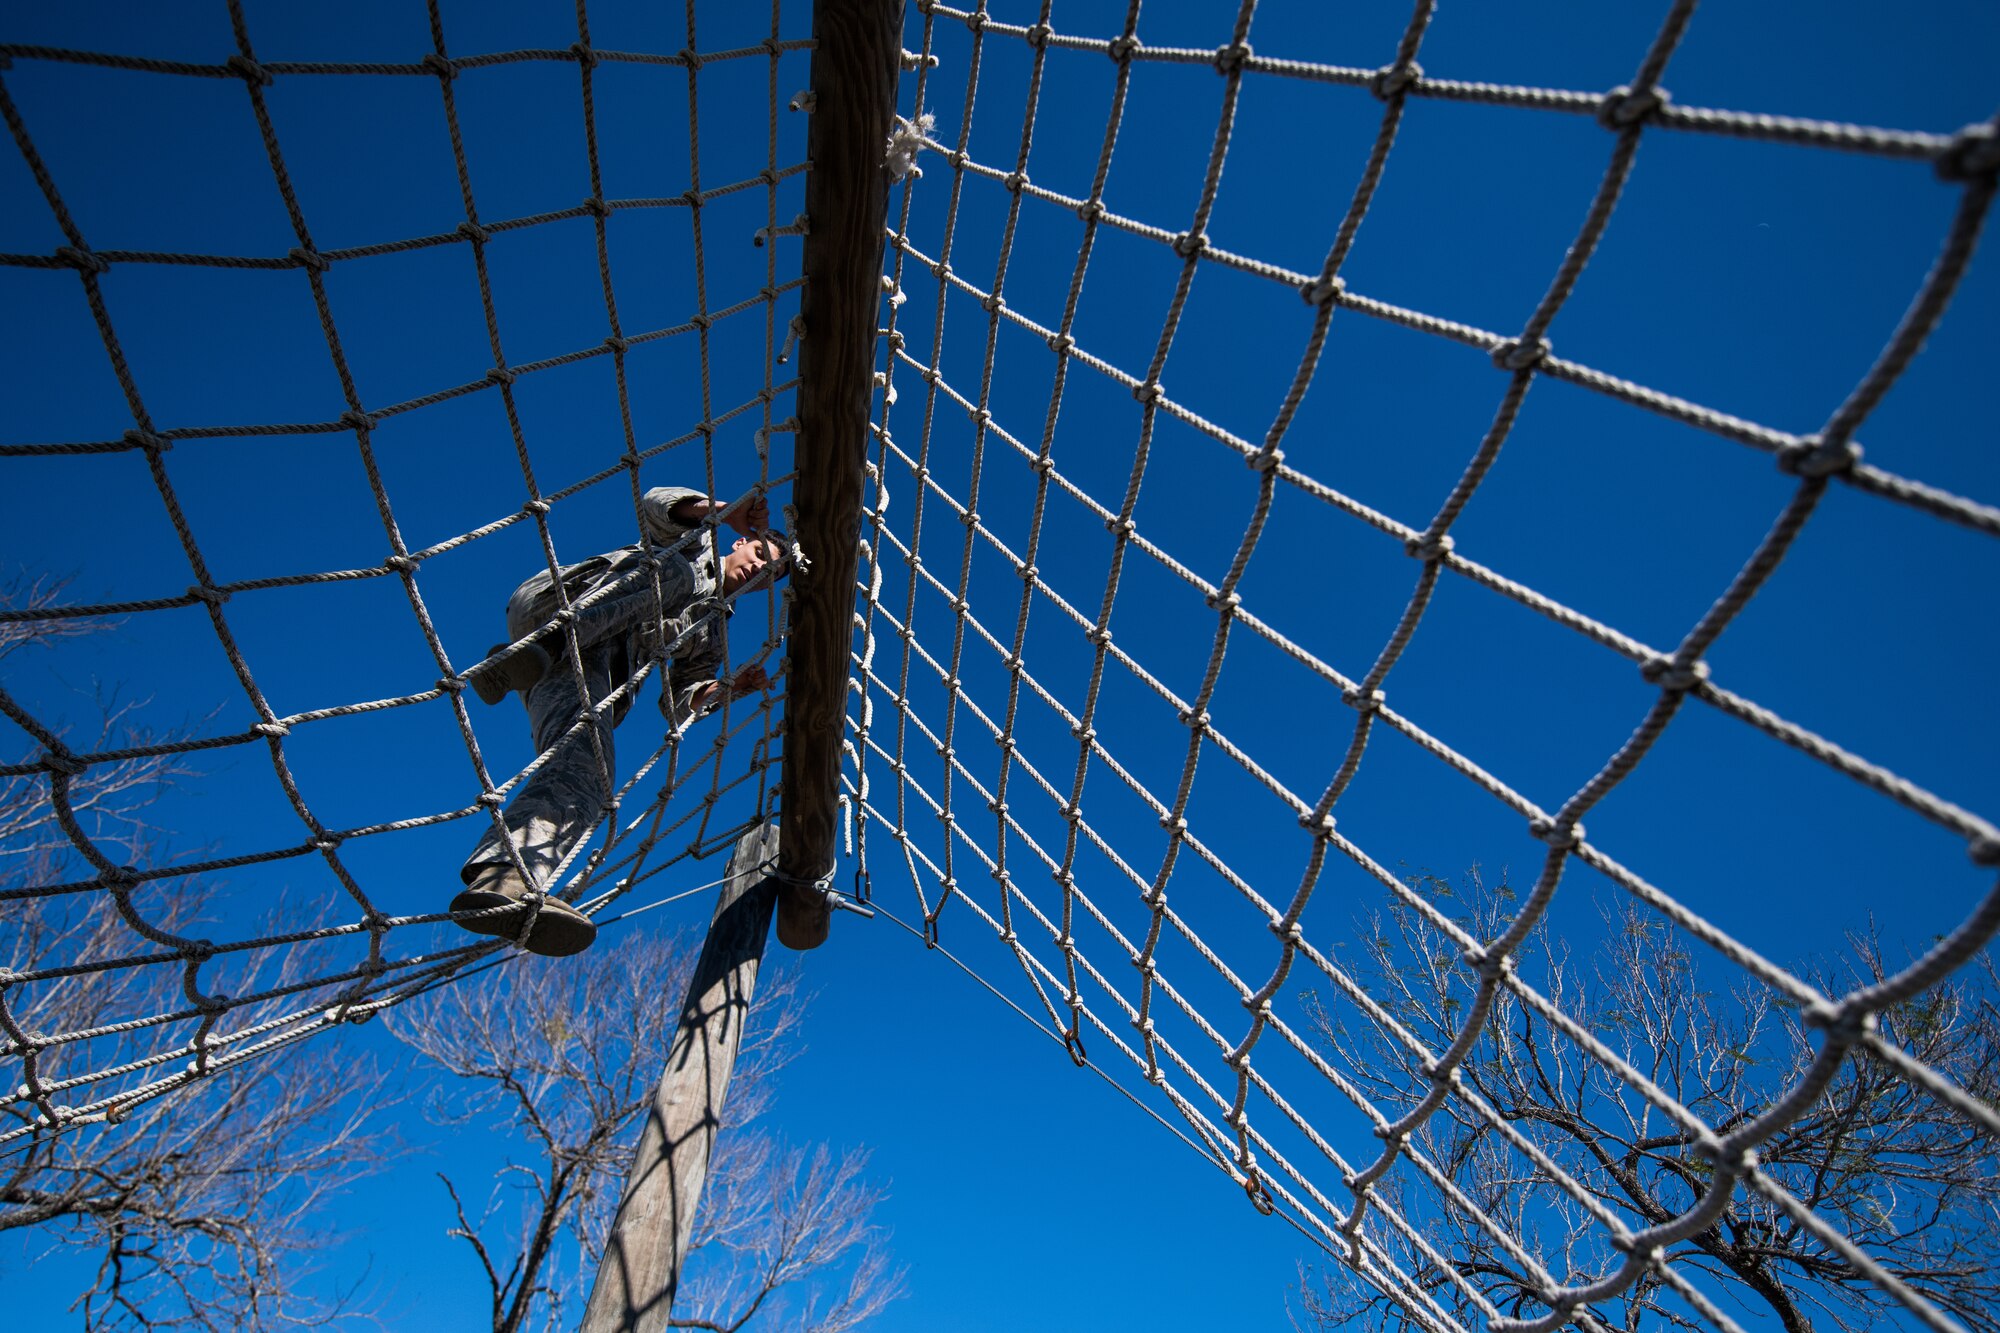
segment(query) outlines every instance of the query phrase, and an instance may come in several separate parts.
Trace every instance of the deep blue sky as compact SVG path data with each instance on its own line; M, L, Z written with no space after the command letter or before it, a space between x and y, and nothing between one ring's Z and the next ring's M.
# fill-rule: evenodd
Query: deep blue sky
M912 1292L881 1329L1271 1327L1305 1245L1047 1041L889 922L840 918L829 947L797 961L819 998L774 1121L785 1134L872 1145ZM1648 133L1617 219L1550 337L1562 356L1782 430L1814 431L1869 366L1932 262L1959 196L1925 165L1666 131ZM1995 811L1994 541L1836 485L1779 575L1709 655L1720 682L1977 812ZM1774 959L1833 953L1872 913L1897 951L1951 927L1988 888L1955 839L1727 718L1691 704L1641 769L1587 820L1593 841ZM1792 489L1767 456L1568 385L1542 381L1456 536L1460 551L1654 645L1671 647L1730 579ZM1612 144L1589 117L1415 100L1344 276L1359 293L1511 335L1527 318L1576 231ZM20 60L6 82L92 247L281 256L294 244L240 85ZM1677 102L1945 132L1994 113L2000 25L1986 8L1715 4L1701 11L1664 81ZM1387 690L1394 707L1552 809L1628 735L1653 695L1629 663L1486 591L1449 577ZM103 284L131 367L161 426L330 420L342 406L302 274L123 264ZM1427 522L1485 431L1505 381L1478 351L1343 312L1285 449L1291 465L1411 525ZM268 93L301 202L322 250L447 231L463 218L436 88L425 78L287 78ZM183 442L167 464L218 580L379 564L386 541L347 434ZM1209 235L1225 248L1309 272L1320 264L1381 113L1362 89L1249 78ZM0 458L0 561L72 574L79 602L177 595L192 579L139 457ZM279 713L427 689L436 674L398 587L381 580L236 597L229 619ZM1394 540L1284 491L1242 590L1246 605L1351 677L1366 672L1417 572ZM327 285L365 403L382 406L477 378L491 361L465 246L338 264ZM1977 261L1926 352L1861 432L1870 462L1992 504L2000 498L1988 369L2000 332L1995 266ZM72 273L0 266L1 443L114 439L131 425ZM1547 3L1443 6L1419 58L1433 76L1599 91L1628 80L1667 7ZM1311 313L1285 288L1205 266L1162 379L1175 399L1253 441L1262 437L1294 369ZM251 718L201 613L151 613L10 672L7 688L48 718L79 714L93 675L149 695L152 721L234 732ZM1379 731L1339 826L1390 867L1535 869L1542 851L1509 812L1403 740ZM456 85L483 218L570 208L588 192L575 68L551 63L467 72ZM473 794L456 728L436 705L304 728L286 746L313 809L339 827L452 808ZM391 418L374 436L405 538L419 548L516 510L524 493L495 392ZM335 1219L357 1233L338 1260L371 1263L395 1326L472 1327L479 1290L428 1181L434 1165L475 1172L484 1145L434 1144L403 1181L363 1181ZM1223 85L1208 68L1146 65L1136 72L1105 199L1116 211L1177 232L1194 203ZM1353 724L1330 690L1239 633L1213 711L1218 725L1296 792L1318 796ZM587 219L505 235L490 246L501 330L516 364L597 344L608 332ZM1163 424L1136 515L1140 529L1210 580L1221 577L1249 514L1254 477L1215 443ZM596 78L607 196L667 196L688 188L685 73L609 65ZM546 490L609 467L623 447L607 357L522 380L523 430ZM73 6L11 16L3 39L215 62L233 48L221 5ZM1158 243L1103 233L1076 322L1082 346L1135 373L1149 357L1179 262ZM1212 751L1197 778L1190 823L1269 899L1295 887L1306 842L1285 811ZM284 845L300 837L260 751L227 750L169 803L162 822L227 851ZM425 564L423 592L456 661L498 637L500 602L540 557L520 525ZM430 46L421 4L364 3L333 16L251 6L261 58L417 60ZM1028 174L1067 195L1087 192L1115 70L1100 54L1051 54ZM1184 697L1197 685L1215 620L1189 589L1133 557L1112 620L1119 641ZM695 309L685 210L616 215L612 259L627 332L678 324ZM1257 52L1366 68L1387 63L1407 15L1399 6L1266 5L1250 33ZM1062 471L1115 509L1140 422L1129 393L1079 367L1071 375L1054 451ZM744 178L764 167L765 63L747 61L702 72L702 185ZM353 844L342 853L387 910L436 910L469 834L456 825ZM1167 708L1114 668L1097 720L1106 744L1155 790L1170 796L1186 738ZM1029 201L1007 285L1011 305L1053 326L1082 230L1073 215ZM693 340L679 337L632 352L634 425L641 447L682 435L700 415ZM1270 973L1275 944L1231 890L1183 856L1173 901L1253 986ZM740 301L764 282L760 190L709 205L705 237L709 307ZM446 5L453 52L568 46L577 36L567 5ZM1053 501L1039 564L1055 590L1094 616L1110 542L1071 500ZM1029 63L1023 45L989 42L968 151L1011 168ZM1038 444L1054 357L1011 329L998 342L995 420ZM550 521L566 559L626 540L631 497L617 479L558 506ZM0 252L49 254L62 241L24 167L0 153ZM1029 668L1075 710L1088 646L1044 601L1030 618ZM1100 768L1085 804L1142 877L1156 870L1164 835ZM718 412L760 385L763 323L754 312L717 328L712 374ZM597 46L672 52L687 39L676 7L592 6ZM1333 865L1306 916L1328 949L1387 896L1352 866ZM989 287L1007 194L967 182L954 267ZM1139 30L1149 45L1221 45L1233 5L1149 4ZM985 520L1018 551L1033 474L989 443ZM1019 971L961 904L943 916L943 939L1032 1011ZM928 108L947 143L959 135L969 42L944 25ZM233 902L331 893L326 870L303 860L231 875ZM948 310L944 376L976 393L987 320L960 294ZM1347 1152L1368 1145L1332 1092L1274 1057L1268 1070ZM1183 944L1161 962L1233 1042L1244 1015ZM972 573L973 614L1008 638L1019 584L987 550ZM1023 752L1066 792L1075 746L1036 704L1023 713ZM935 255L951 170L932 156L916 195L911 243ZM1078 874L1124 930L1144 929L1136 891L1089 852ZM931 445L938 483L963 496L971 428L942 409ZM1611 888L1574 869L1556 923L1586 945ZM481 745L505 773L530 757L512 709L479 713ZM718 488L741 489L754 473L748 417L718 435ZM964 530L930 502L922 555L954 584ZM701 50L760 41L766 15L703 11ZM886 908L914 921L915 895L878 829L874 886ZM935 284L912 273L900 325L927 358ZM923 385L904 370L891 423L906 449L921 439ZM966 688L997 718L1005 673L971 642ZM1123 5L1057 6L1059 31L1111 35ZM1044 846L1060 847L1061 819L1022 782L1013 801ZM917 627L934 653L950 651L951 612L926 590ZM649 464L648 481L700 483L698 445ZM1078 941L1118 987L1134 976L1094 925ZM51 1317L68 1299L53 1266L21 1318ZM967 763L990 782L997 754L961 715ZM708 909L691 901L633 925L694 930ZM621 735L627 769L648 748L649 698ZM1214 1082L1228 1071L1184 1022L1175 1037ZM781 111L779 163L803 157L803 123ZM892 473L891 527L907 538L912 486ZM804 53L784 59L779 96L807 85ZM967 858L961 876L991 910L993 883ZM990 816L962 792L964 816L990 846ZM934 726L943 702L932 678L914 701ZM1048 877L1027 869L1028 893L1054 911ZM780 221L799 210L798 180L780 190Z

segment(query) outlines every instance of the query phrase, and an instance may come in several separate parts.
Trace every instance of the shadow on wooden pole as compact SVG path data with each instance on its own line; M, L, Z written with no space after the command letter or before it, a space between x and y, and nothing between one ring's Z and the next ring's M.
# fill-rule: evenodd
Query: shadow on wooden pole
M769 930L778 885L767 876L778 850L777 826L766 823L742 837L733 850L713 921L692 978L666 1066L643 1125L636 1156L594 1282L580 1333L652 1333L665 1327L671 1311Z
M782 871L794 881L817 882L835 867L841 750L844 738L865 471L889 184L884 162L900 67L903 0L819 0L814 9L812 80L815 104L808 127L807 232L803 244L804 283L794 498L796 535L812 566L795 578L787 656L787 693L782 780ZM779 939L793 948L812 948L825 938L825 907L816 907L817 920L802 930L793 913L780 910Z

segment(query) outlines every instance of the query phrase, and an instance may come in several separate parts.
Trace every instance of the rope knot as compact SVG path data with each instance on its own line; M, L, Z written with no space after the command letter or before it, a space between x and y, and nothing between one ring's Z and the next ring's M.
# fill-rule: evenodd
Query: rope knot
M1129 538L1136 530L1136 524L1131 518L1124 516L1120 516L1105 520L1106 530L1119 538Z
M166 452L172 448L172 441L163 436L151 431L139 429L132 429L124 432L123 439L127 443L151 452Z
M1368 84L1370 92L1380 100L1387 101L1404 93L1423 76L1422 66L1413 61L1385 66L1375 71Z
M261 721L251 726L250 732L268 739L281 739L291 734L289 725L281 721Z
M455 676L446 676L439 679L436 684L436 688L442 693L455 695L463 692L467 685L467 681L463 677Z
M504 385L510 385L514 383L517 377L514 371L503 366L495 366L487 370L484 377L487 382Z
M1682 664L1662 654L1649 659L1641 665L1641 675L1648 682L1672 693L1685 693L1707 680L1710 674L1708 663L1698 660L1690 664Z
M1015 170L1004 177L1002 182L1005 188L1011 193L1019 194L1029 183L1029 179L1023 171Z
M1817 1002L1806 1007L1802 1015L1803 1020L1807 1026L1819 1029L1826 1033L1829 1039L1848 1045L1877 1030L1878 1025L1875 1012L1848 1002L1832 1003Z
M703 67L703 60L700 54L691 47L687 47L677 53L677 59L689 69L697 71Z
M1106 626L1094 625L1085 632L1086 639L1093 644L1100 647L1108 646L1112 638L1111 632Z
M1142 404L1156 404L1165 397L1163 385L1154 379L1133 386L1132 392L1135 399Z
M418 562L409 556L402 554L393 554L382 563L385 569L407 575L413 575L418 567Z
M522 514L529 516L544 516L552 509L548 501L538 498L526 502L522 508Z
M1809 436L1799 441L1779 448L1777 459L1780 470L1790 475L1808 479L1823 478L1849 472L1862 455L1862 447L1851 441L1827 442L1816 436Z
M617 354L621 354L628 350L630 345L629 340L619 335L614 334L605 339L603 345ZM699 327L704 327L702 323L695 321L689 321Z
M1180 723L1202 733L1206 733L1210 726L1211 714L1205 710L1197 713L1190 708L1177 709L1177 716Z
M1268 473L1279 468L1283 462L1285 455L1282 449L1267 445L1245 456L1246 466L1259 473Z
M47 751L42 755L41 766L50 771L74 777L82 774L88 766L84 761L71 754Z
M600 60L595 50L580 40L571 45L568 50L584 70L591 70ZM683 57L688 53L682 52Z
M449 81L457 76L458 70L455 62L438 52L430 52L425 55L419 64L442 80Z
M325 273L331 266L331 261L318 252L302 246L294 246L288 252L288 256L295 265L316 272Z
M1025 581L1032 582L1038 577L1038 566L1031 564L1023 564L1016 567L1017 576ZM1013 654L1006 662L1012 667L1019 663L1019 654Z
M1070 734L1075 738L1087 744L1095 740L1097 734L1094 727L1079 723L1070 728Z
M273 81L271 74L262 66L252 59L240 53L232 53L224 62L225 67L253 86L270 86Z
M1099 221L1105 216L1107 209L1100 199L1092 198L1077 207L1076 211L1080 219L1087 223L1095 223Z
M1651 88L1637 91L1622 85L1609 91L1600 102L1596 112L1598 123L1606 129L1621 132L1650 120L1672 99L1665 89Z
M350 409L342 413L338 420L343 424L357 431L367 431L372 430L375 424L375 418L368 414L357 409Z
M1934 168L1939 178L1948 182L1965 182L2000 171L2000 132L1992 122L1969 125L1958 132L1947 147L1935 159Z
M1381 689L1362 690L1357 687L1351 687L1342 691L1342 702L1364 714L1376 712L1386 701L1386 694Z
M1538 816L1530 821L1529 829L1532 836L1554 849L1569 850L1581 844L1586 836L1583 826L1579 823L1564 824L1544 816Z
M1044 22L1037 22L1026 30L1022 37L1031 48L1039 49L1046 46L1053 34L1051 26Z
M477 799L477 804L497 809L505 804L506 798L500 793L496 791L489 791L481 794Z
M1065 356L1076 347L1076 341L1067 331L1050 334L1047 340L1049 348L1059 356ZM1046 460L1038 459L1038 463Z
M606 201L601 197L594 195L583 200L580 206L584 211L601 220L609 217L612 210Z
M1207 248L1209 239L1206 233L1184 233L1175 236L1171 244L1172 248L1177 255L1185 259L1197 256Z
M1449 534L1425 533L1405 539L1405 553L1428 564L1453 551L1455 543Z
M1107 46L1107 54L1112 60L1121 64L1129 62L1143 47L1136 35L1125 34L1111 40Z
M1306 304L1316 306L1323 305L1333 301L1345 291L1344 280L1336 276L1330 277L1325 276L1301 285L1300 294Z
M1266 923L1269 930L1288 946L1296 946L1303 941L1303 930L1299 921L1293 920L1288 922L1281 920Z
M323 853L333 852L344 842L344 835L331 831L323 831L321 835L312 841L311 846Z
M1755 1150L1749 1148L1731 1149L1726 1140L1721 1140L1709 1135L1703 1135L1694 1146L1696 1153L1709 1162L1719 1171L1727 1171L1731 1174L1739 1176L1759 1165L1760 1158Z
M1217 611L1225 617L1232 616L1240 607L1242 600L1241 596L1233 590L1225 592L1218 590L1205 595L1204 602L1211 610Z
M1552 348L1546 339L1538 339L1531 343L1524 343L1514 340L1504 342L1494 348L1491 354L1495 365L1504 370L1516 372L1536 366L1550 354Z
M83 273L97 275L107 272L110 266L109 262L87 249L73 246L63 246L56 249L54 254L57 259Z
M456 229L457 233L465 237L476 245L482 245L490 239L490 233L483 227L469 220L460 223Z
M979 302L980 307L989 314L998 315L1007 308L1005 301L999 293L992 293L982 298Z
M1514 963L1511 955L1503 953L1494 954L1481 945L1465 949L1461 957L1483 980L1497 982L1514 971Z
M1330 837L1337 825L1337 819L1330 813L1321 813L1309 810L1298 817L1298 822L1301 828L1314 835L1317 840ZM1291 930L1295 931L1299 928L1294 925Z
M198 584L189 586L186 592L187 596L214 606L219 606L229 600L230 593L209 585Z
M1248 42L1238 42L1231 45L1217 48L1214 54L1213 64L1218 73L1226 77L1240 71L1253 55L1253 50Z

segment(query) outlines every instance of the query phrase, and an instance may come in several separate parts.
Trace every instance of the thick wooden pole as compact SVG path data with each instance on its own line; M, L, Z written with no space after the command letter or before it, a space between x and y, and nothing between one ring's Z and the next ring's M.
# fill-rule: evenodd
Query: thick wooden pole
M770 926L777 889L766 868L778 849L777 826L765 823L740 839L733 851L710 930L693 975L666 1066L643 1125L636 1156L599 1266L580 1333L655 1333L667 1326Z
M844 732L862 498L889 182L884 164L900 64L903 0L818 0L814 9L812 75L815 106L809 121L803 294L795 485L796 535L812 567L794 580L782 777L781 871L796 881L818 880L835 866L840 757ZM824 911L816 937L798 938L789 912L780 913L779 938L792 947L811 947L824 938Z

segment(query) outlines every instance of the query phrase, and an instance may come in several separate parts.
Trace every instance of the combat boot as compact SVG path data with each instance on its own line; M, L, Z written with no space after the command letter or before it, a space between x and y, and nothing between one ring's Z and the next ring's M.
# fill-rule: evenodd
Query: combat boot
M484 660L464 672L481 700L489 705L498 704L511 693L524 693L543 678L553 666L553 657L541 641L527 643L519 652L497 664L492 660L506 648L505 644L495 645Z
M512 906L511 911L490 911L484 916L458 919L457 924L471 932L513 939L519 935L528 887L511 864L480 866L471 881L449 904L453 913L484 911ZM541 956L569 956L583 951L595 940L597 924L571 904L553 896L544 896L523 947Z

